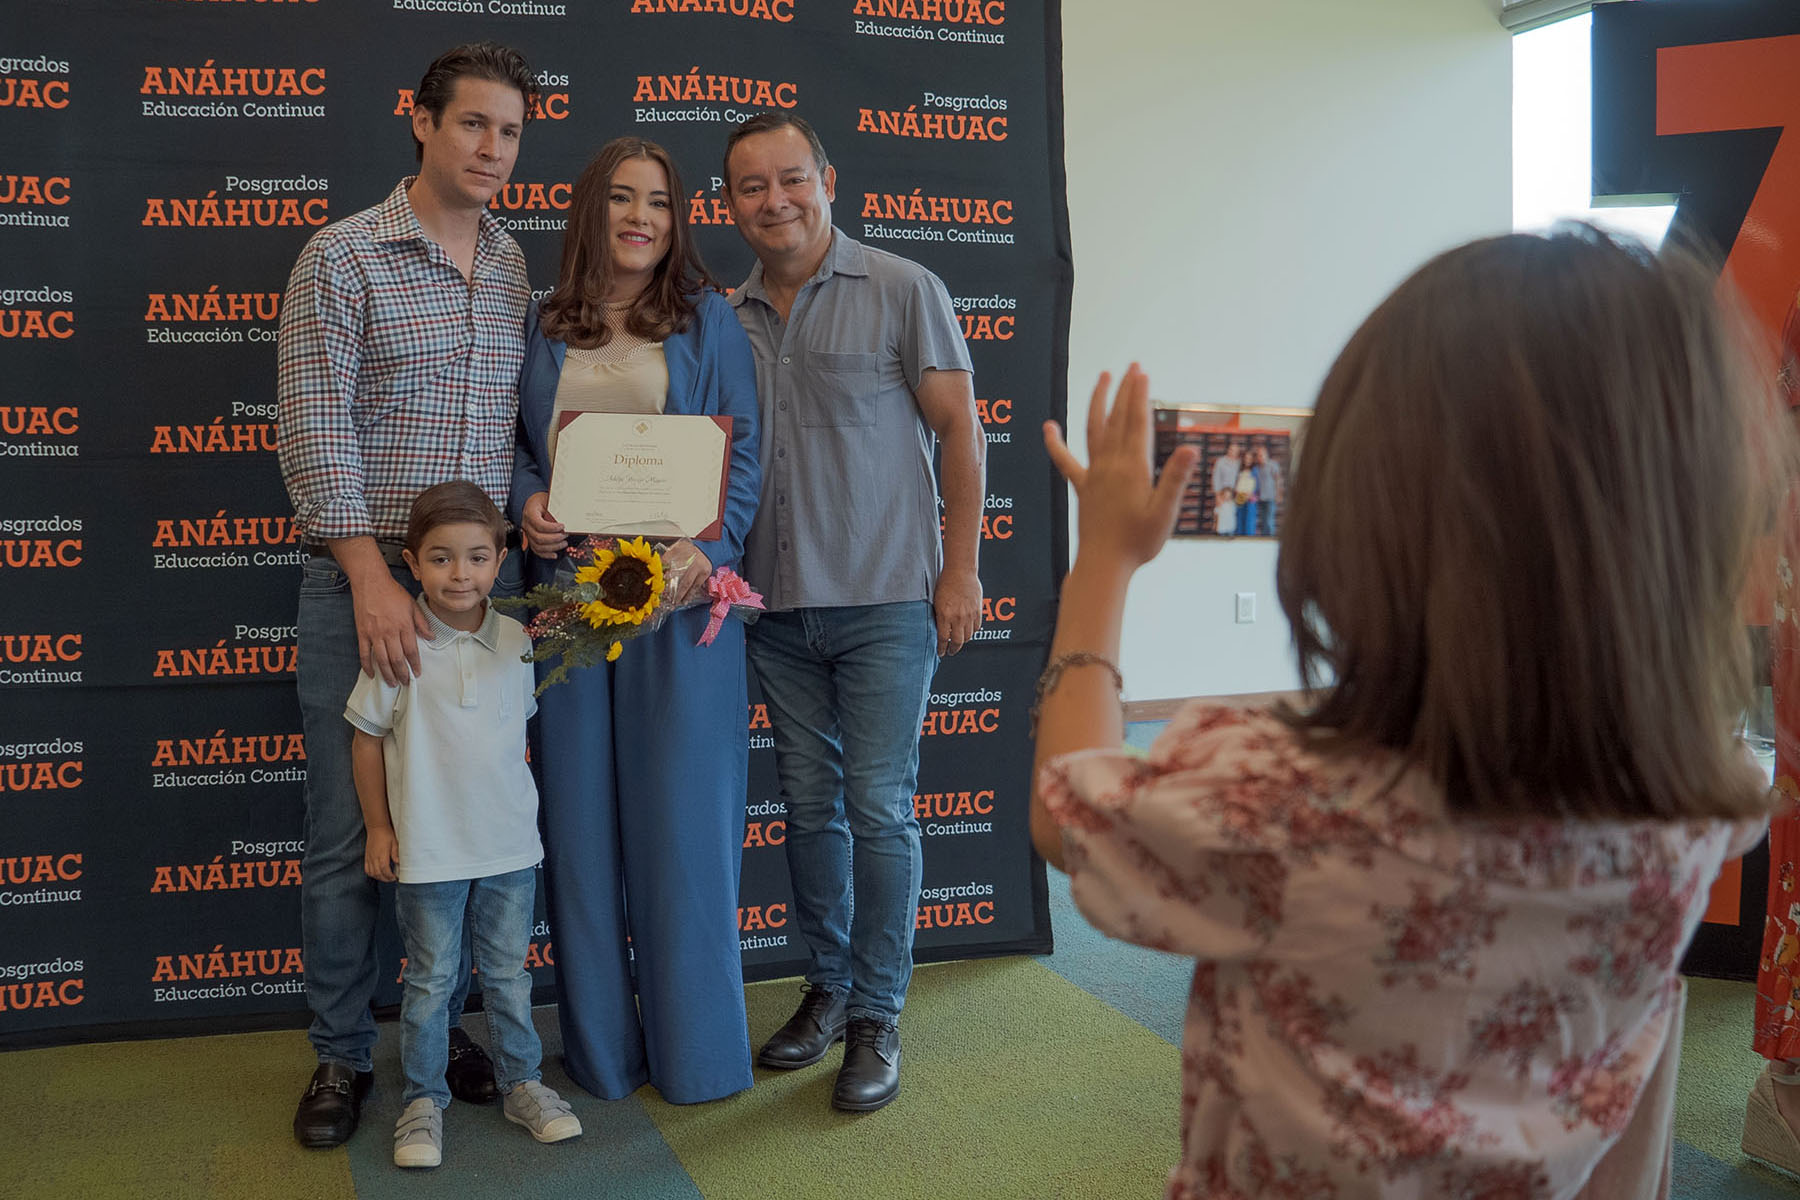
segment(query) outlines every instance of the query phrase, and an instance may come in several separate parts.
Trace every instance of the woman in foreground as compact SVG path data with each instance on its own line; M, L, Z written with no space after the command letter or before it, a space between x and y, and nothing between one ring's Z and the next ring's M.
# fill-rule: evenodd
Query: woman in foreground
M1068 870L1076 903L1107 934L1197 959L1183 1044L1182 1151L1168 1197L1569 1197L1607 1172L1603 1194L1645 1196L1666 1183L1667 1130L1632 1118L1679 1033L1679 965L1722 860L1752 846L1765 824L1767 785L1731 734L1747 693L1746 640L1736 606L1751 543L1788 474L1787 442L1703 270L1583 231L1478 241L1428 262L1365 321L1328 374L1292 475L1277 580L1309 692L1297 710L1188 705L1142 759L1123 751L1116 662L1126 584L1167 538L1193 459L1182 452L1152 484L1147 380L1133 367L1107 412L1105 376L1093 397L1084 468L1051 425L1045 439L1078 496L1080 537L1041 690L1032 834L1042 855Z

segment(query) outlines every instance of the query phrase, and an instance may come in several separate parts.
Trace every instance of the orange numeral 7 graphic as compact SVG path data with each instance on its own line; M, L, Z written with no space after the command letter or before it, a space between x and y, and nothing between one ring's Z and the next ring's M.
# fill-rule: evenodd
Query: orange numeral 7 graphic
M1656 134L1667 135L1774 128L1783 130L1726 261L1722 277L1735 284L1758 325L1772 334L1780 331L1800 283L1800 35L1661 48L1657 53Z

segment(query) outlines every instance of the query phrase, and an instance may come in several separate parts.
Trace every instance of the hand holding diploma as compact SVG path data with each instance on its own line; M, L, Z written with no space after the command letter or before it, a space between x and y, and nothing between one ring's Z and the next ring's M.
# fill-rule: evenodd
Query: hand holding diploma
M569 541L565 527L554 519L548 509L548 492L537 492L528 498L523 505L522 524L528 548L535 555L551 560L568 548Z
M543 529L546 534L574 532L598 536L644 536L669 539L717 537L722 518L729 467L731 420L727 417L680 415L573 412L563 414L557 433L547 510L555 512L566 529Z

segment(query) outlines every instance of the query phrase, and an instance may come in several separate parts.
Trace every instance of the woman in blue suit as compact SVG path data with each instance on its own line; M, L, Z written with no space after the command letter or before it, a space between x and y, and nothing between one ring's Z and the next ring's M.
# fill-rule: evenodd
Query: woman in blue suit
M736 916L747 774L747 698L741 622L728 621L712 646L695 646L708 618L704 605L671 613L660 630L629 642L618 662L578 671L540 698L535 756L542 784L548 902L553 929L566 1069L575 1081L598 1097L620 1099L648 1080L673 1104L714 1100L752 1086ZM530 545L528 583L548 581L565 563L573 535L546 508L557 417L568 410L725 415L732 419L728 495L718 538L675 542L664 558L684 571L664 603L700 598L711 569L738 564L760 493L753 351L730 306L716 291L689 238L680 175L666 150L637 138L609 142L573 185L559 284L529 318L510 506Z

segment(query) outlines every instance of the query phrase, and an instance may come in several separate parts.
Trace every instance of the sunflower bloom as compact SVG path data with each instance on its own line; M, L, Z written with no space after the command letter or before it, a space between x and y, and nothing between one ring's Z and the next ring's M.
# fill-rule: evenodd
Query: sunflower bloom
M592 565L578 568L576 582L597 585L599 596L582 606L582 614L595 629L606 625L641 624L659 604L664 588L662 560L642 537L617 543L616 548L603 548L595 551Z

